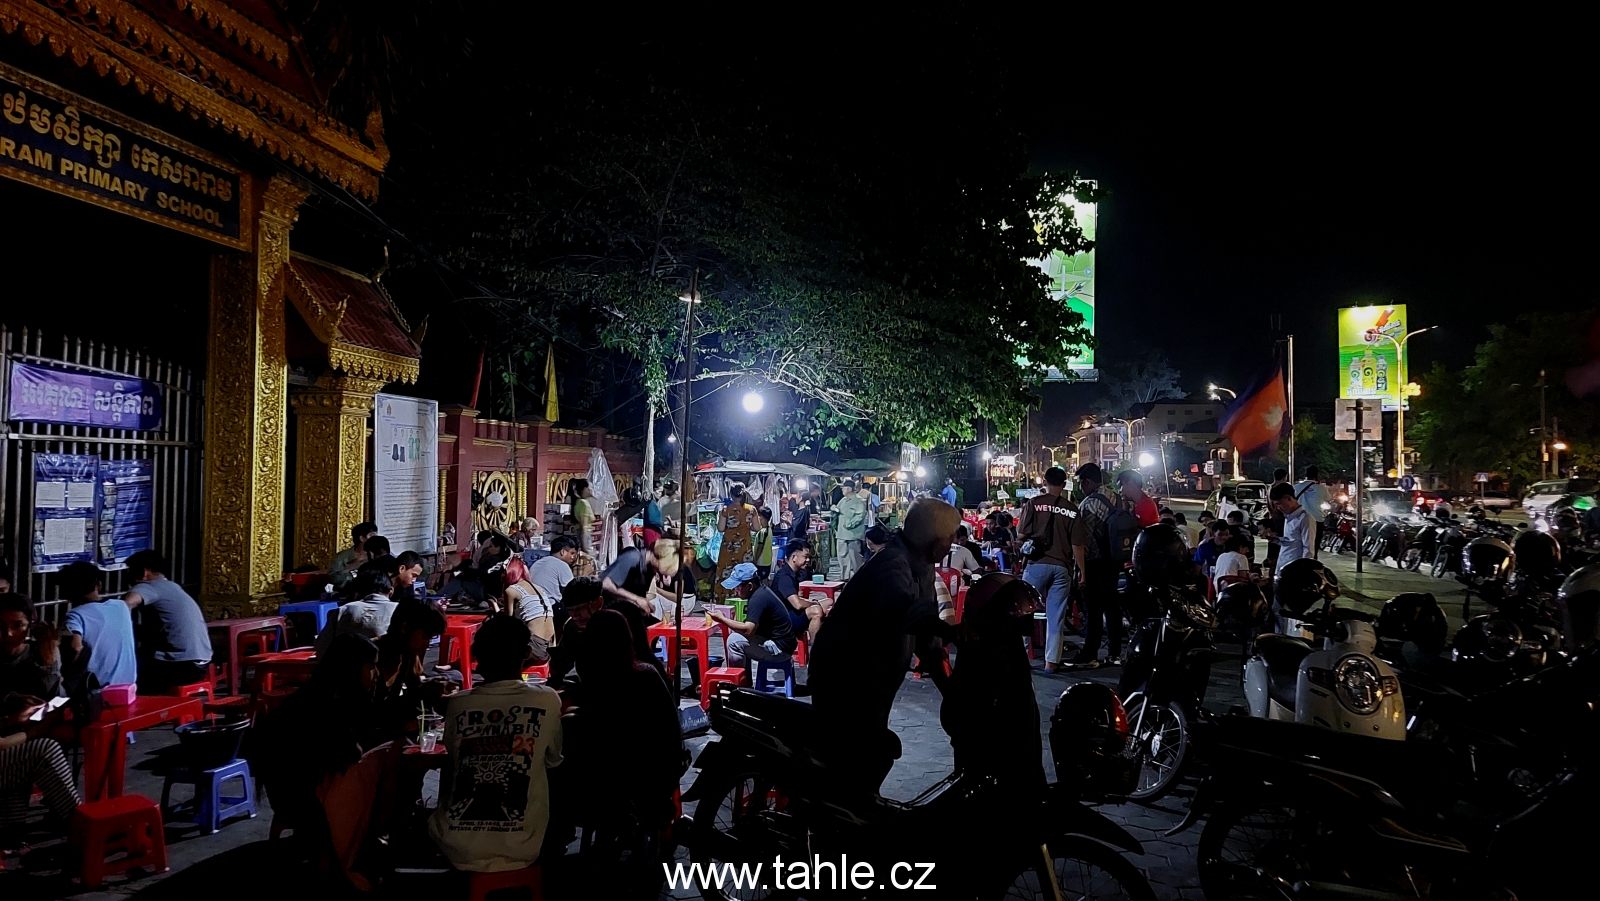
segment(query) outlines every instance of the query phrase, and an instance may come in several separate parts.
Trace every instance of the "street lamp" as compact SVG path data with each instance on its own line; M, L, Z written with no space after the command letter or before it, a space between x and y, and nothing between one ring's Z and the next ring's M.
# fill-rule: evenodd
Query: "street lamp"
M1218 392L1227 392L1231 399L1237 399L1237 392L1231 389L1213 384L1208 384L1209 398L1218 402L1222 399L1218 396ZM1232 467L1233 471L1233 477L1236 482L1241 480L1241 475L1239 455L1236 453L1232 455L1233 463Z
M1399 477L1405 476L1404 449L1404 418L1405 398L1409 393L1409 384L1398 391L1397 406L1396 461L1395 469ZM1406 370L1404 363L1404 347L1411 338L1437 327L1430 326L1409 332L1398 339L1372 329L1366 332L1368 339L1379 338L1389 341L1396 346L1398 368L1402 371Z
M1153 465L1156 461L1154 456L1147 452L1141 452L1138 459L1140 468L1147 468Z
M1111 417L1113 421L1124 424L1125 440L1125 455L1132 455L1133 449L1131 431L1131 426L1136 423L1144 422L1146 417L1142 417L1132 420Z
M747 413L754 414L760 412L764 406L764 398L758 392L750 391L745 394L742 400L742 406Z
M927 471L925 467L918 465L915 470L915 474L917 478L922 479L926 477Z
M670 433L666 441L670 444L675 444L677 440L675 433Z

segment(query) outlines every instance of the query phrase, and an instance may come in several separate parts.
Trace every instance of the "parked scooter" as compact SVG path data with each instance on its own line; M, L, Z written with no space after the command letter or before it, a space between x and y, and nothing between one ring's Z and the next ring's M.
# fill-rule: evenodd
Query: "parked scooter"
M936 873L939 896L960 899L998 897L1072 898L1110 888L1122 897L1151 901L1156 897L1144 875L1118 851L1142 854L1142 846L1131 835L1084 803L1125 796L1137 774L1137 759L1130 753L1125 712L1110 688L1093 683L1074 685L1061 695L1049 734L1059 781L1038 791L1020 790L1028 766L1042 766L1042 761L1009 760L1004 768L995 764L1018 750L984 745L1009 739L968 727L994 715L995 706L962 704L972 686L998 686L1008 694L991 703L1036 709L1022 637L1031 631L1039 595L1019 579L999 573L979 580L968 596L962 626L973 643L958 646L954 675L942 689L963 706L953 711L958 759L991 761L989 768L963 766L913 801L902 803L851 787L839 775L859 765L858 759L838 759L818 744L821 725L811 704L741 688L722 688L709 713L720 738L700 752L698 778L682 800L698 802L688 833L692 860L703 865L773 866L775 859L797 862L848 860L871 865L876 873L888 875L896 863L927 860L927 836L955 831L964 836L965 855ZM735 897L713 881L701 894L719 900ZM758 895L768 899L796 897L793 884ZM859 898L880 897L851 884L841 895ZM1011 663L1020 664L1021 680L1013 680ZM892 733L882 734L882 742L898 744ZM863 747L869 736L851 736Z
M1405 737L1404 705L1399 681L1392 667L1375 655L1378 642L1371 615L1333 606L1340 593L1336 576L1318 561L1303 558L1288 565L1278 577L1274 595L1287 632L1294 630L1320 641L1320 646L1297 634L1260 635L1244 667L1243 684L1249 711L1255 717L1298 722L1340 732L1397 740Z

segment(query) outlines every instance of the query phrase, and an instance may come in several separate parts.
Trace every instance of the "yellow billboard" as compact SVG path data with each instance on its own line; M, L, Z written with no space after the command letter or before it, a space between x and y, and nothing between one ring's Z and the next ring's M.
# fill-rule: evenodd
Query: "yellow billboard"
M1385 412L1399 409L1408 379L1401 343L1408 330L1408 318L1405 304L1345 308L1338 310L1338 338L1340 361L1340 398L1380 398Z

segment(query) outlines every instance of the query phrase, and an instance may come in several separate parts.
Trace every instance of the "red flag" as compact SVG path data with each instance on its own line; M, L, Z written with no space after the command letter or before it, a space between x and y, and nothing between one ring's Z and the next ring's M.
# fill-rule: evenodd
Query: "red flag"
M1259 380L1232 404L1220 429L1234 446L1237 453L1244 454L1258 450L1276 441L1287 424L1287 394L1282 369L1275 367L1269 375Z

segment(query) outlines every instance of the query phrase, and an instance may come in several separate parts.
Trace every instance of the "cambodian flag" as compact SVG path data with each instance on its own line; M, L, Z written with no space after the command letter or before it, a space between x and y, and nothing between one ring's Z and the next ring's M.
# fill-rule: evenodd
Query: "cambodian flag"
M1220 429L1234 446L1238 454L1247 454L1260 450L1277 440L1289 426L1287 394L1283 370L1276 365L1259 377L1229 407Z

